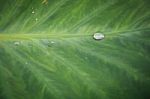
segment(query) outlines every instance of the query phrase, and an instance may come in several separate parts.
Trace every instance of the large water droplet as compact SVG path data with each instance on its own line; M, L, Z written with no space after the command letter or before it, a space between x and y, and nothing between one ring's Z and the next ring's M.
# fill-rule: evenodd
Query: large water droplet
M93 38L96 40L100 40L104 39L105 35L104 37L104 34L100 33L94 33Z

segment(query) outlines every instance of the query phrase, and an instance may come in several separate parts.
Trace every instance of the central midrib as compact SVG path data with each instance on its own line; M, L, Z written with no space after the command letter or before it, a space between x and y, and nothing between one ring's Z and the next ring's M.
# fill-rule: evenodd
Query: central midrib
M38 34L34 33L36 34L31 33L33 34L29 33L31 34L27 33L29 34L22 34L24 33L20 34L19 33L17 34L18 33L7 34L1 33L0 36L0 40L11 40L15 39L13 40L17 39L24 40L39 39L43 39L56 38L69 38L82 37L80 38L86 37L90 37L90 36L92 37L94 33L94 32L90 34L48 34L44 33ZM137 29L133 30L121 31L113 31L115 32L111 31L112 32L108 31L104 31L100 33L104 33L104 35L111 38L114 37L120 36L125 34L129 34L130 32L130 34L138 32L137 33L144 31L150 31L150 28L146 28L144 29Z
M45 39L48 38L46 39L51 38L67 38L82 37L86 37L91 36L93 35L85 34L0 34L0 40L15 39L21 39L26 40L30 39L28 40L33 39Z

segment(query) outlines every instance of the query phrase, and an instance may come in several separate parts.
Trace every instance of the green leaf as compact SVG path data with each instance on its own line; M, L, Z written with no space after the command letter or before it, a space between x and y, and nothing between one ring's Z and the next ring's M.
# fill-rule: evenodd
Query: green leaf
M0 0L0 99L150 99L150 86L150 9L150 0ZM93 35L98 32L103 33L106 37L102 40L97 40L93 39Z

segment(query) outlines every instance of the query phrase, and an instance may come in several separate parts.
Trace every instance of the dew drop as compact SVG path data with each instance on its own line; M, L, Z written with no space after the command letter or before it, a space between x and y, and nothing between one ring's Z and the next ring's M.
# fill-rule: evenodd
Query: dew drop
M104 39L105 35L104 37L104 34L100 33L94 33L93 38L96 40L100 40Z
M36 12L32 11L32 15L33 14Z
M48 41L47 45L48 47L52 47L55 42L53 41Z
M49 43L53 44L56 42L52 41Z
M38 21L38 18L36 18L35 21Z
M14 41L14 45L18 46L19 44L20 46L20 42L16 41L15 43Z

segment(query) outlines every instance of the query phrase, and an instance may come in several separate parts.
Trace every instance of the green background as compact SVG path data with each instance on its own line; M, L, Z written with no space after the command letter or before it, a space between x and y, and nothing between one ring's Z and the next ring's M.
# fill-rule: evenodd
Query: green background
M150 0L47 0L47 2L43 2L42 0L0 0L0 99L150 99ZM97 41L92 38L94 32L101 32L105 35L105 39Z

